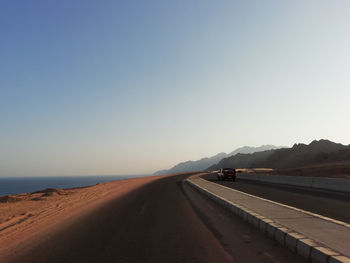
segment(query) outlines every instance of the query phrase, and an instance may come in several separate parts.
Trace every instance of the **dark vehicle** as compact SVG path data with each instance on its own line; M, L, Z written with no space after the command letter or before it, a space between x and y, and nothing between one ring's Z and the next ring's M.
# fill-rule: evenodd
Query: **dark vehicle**
M228 180L232 179L231 180L235 181L236 177L236 170L231 168L221 168L218 173L217 176L217 178L220 182L220 180L224 181L222 180Z

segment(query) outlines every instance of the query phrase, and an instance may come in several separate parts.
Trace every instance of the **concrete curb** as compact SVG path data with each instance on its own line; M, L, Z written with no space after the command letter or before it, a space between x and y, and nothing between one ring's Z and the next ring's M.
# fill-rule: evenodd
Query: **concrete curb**
M249 209L237 203L232 202L211 192L205 188L198 185L190 179L187 179L186 182L193 187L213 200L232 212L232 213L241 217L245 221L252 224L262 232L279 243L281 246L285 247L304 258L314 263L336 263L340 262L345 263L350 263L350 258L343 255L319 244L313 240L275 223L273 220L260 215ZM204 180L199 178L198 180Z
M350 228L350 224L346 223L342 221L337 220L327 217L314 213L301 209L294 207L290 206L280 203L267 199L249 194L244 192L233 189L223 185L219 185L222 187L245 195L248 196L258 199L284 207L298 211L303 213L309 215L320 218L324 220L332 222L336 224L341 225L345 227ZM199 178L203 180L205 179Z

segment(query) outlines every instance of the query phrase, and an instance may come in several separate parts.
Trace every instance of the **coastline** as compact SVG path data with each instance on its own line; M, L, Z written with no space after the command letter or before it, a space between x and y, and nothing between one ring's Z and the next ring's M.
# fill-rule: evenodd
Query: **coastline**
M128 179L138 178L152 175L97 175L63 176L30 176L0 177L0 196L24 194L25 193L31 193L47 189L48 188L65 189L83 187L88 186L92 186L97 184Z
M121 180L97 184L92 186L64 189L48 189L28 194L11 195L12 200L8 200L5 202L0 202L0 251L2 251L0 258L1 261L5 260L17 251L30 248L44 236L59 230L62 225L70 223L87 214L107 202L123 196L134 190L154 181L172 175L163 175L159 176L151 176Z

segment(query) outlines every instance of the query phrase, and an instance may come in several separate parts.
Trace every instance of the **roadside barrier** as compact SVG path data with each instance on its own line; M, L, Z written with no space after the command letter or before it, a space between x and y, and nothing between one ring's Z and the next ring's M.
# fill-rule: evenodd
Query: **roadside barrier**
M281 184L295 186L301 186L313 188L318 189L322 189L343 192L350 192L350 179L334 178L312 177L296 176L276 175L258 174L240 173L236 175L238 179L255 181L259 181L263 182Z
M190 178L185 180L193 187L233 213L234 214L240 217L245 221L252 224L262 232L277 242L282 246L287 248L297 254L313 263L350 263L350 258L318 243L310 238L285 227L277 223L270 219L259 214L236 202L230 201L212 192L199 184L203 184L204 179L200 178Z

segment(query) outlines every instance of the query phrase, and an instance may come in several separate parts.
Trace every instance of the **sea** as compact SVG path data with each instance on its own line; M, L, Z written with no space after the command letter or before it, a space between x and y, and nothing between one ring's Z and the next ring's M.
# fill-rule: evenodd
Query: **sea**
M125 179L143 177L148 175L112 175L108 176L70 176L36 177L0 177L0 196L6 195L10 195L24 193L31 193L36 191L43 190L49 188L55 188L59 189L68 188L81 187L95 185L99 183L108 182Z

